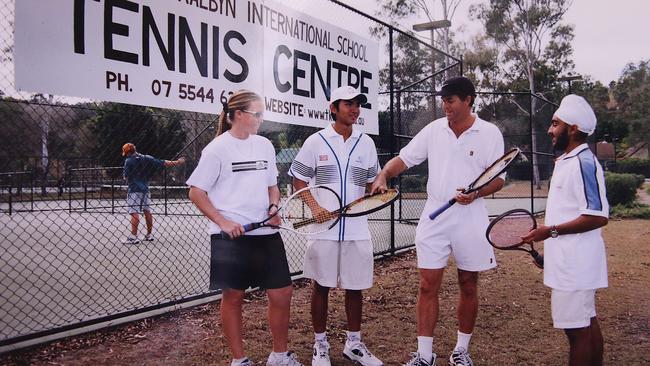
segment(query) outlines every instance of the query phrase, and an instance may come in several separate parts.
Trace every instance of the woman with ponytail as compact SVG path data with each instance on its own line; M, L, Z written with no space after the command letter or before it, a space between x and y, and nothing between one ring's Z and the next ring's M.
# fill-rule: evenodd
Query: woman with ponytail
M294 353L287 351L290 304L292 292L291 280L283 242L277 230L266 227L244 233L243 224L261 221L277 210L280 194L277 184L277 171L274 147L268 139L256 134L263 120L264 105L260 96L250 91L240 90L231 95L219 118L217 137L203 149L199 163L187 182L190 187L189 197L201 212L210 220L208 230L211 237L210 290L223 289L220 311L224 330L233 358L230 366L248 366L253 364L244 354L242 334L242 305L246 288L259 287L265 289L269 300L269 321L273 342L273 350L267 359L267 365L301 366ZM222 238L221 231L228 234L229 238Z

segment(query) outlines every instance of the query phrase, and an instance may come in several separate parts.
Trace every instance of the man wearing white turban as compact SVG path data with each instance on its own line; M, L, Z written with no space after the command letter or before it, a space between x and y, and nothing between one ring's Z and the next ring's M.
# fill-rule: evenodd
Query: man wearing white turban
M548 131L555 149L563 153L556 161L548 195L545 220L545 225L533 230L522 239L528 242L544 240L545 267L544 272L544 284L551 288L551 308L554 327L565 330L570 346L569 365L602 365L603 355L603 340L595 310L595 290L608 287L606 255L600 228L608 223L609 206L607 201L602 167L585 142L588 136L594 132L596 125L595 113L583 97L568 94L562 101L552 120Z

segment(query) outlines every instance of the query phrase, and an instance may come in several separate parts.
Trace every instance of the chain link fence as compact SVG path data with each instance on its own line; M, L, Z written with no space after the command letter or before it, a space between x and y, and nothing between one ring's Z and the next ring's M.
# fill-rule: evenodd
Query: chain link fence
M0 239L3 253L0 260L0 347L11 346L43 336L107 321L117 322L131 315L211 298L217 293L208 291L209 239L206 233L206 220L190 202L185 182L197 164L203 147L215 136L217 115L113 103L54 95L33 94L20 91L14 86L13 25L15 0L0 0L0 142ZM434 49L410 35L338 1L316 0L303 12L333 24L354 24L362 36L378 40L380 51L379 135L373 136L382 166L423 127L442 112L432 95L445 78L462 74L462 61ZM133 141L139 152L170 160L184 155L188 162L182 166L162 169L150 182L155 241L124 246L130 223L126 208L126 185L122 177L121 145ZM415 228L426 199L426 163L394 180L404 194L394 206L373 214L369 221L376 256L389 255L414 245ZM480 94L476 110L480 116L499 125L504 132L507 147L519 146L528 151L550 151L548 144L535 148L530 139L532 130L541 135L553 109L551 103L524 94ZM514 168L508 186L488 203L494 213L511 206L544 209L544 189L551 168L549 157L539 154L539 179L534 183L532 155L529 160ZM304 140L318 129L266 121L258 132L271 140L276 148L280 188L285 193L292 182L286 172ZM292 274L300 275L307 240L296 235L282 233ZM398 62L413 48L436 58L436 74L429 68L413 71Z

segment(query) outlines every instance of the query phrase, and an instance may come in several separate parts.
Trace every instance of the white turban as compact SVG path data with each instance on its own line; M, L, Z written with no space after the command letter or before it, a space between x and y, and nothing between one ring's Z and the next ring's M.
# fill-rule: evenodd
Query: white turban
M592 108L584 98L575 94L571 94L564 97L561 102L559 107L553 115L569 125L576 125L579 131L592 135L596 127L597 120Z

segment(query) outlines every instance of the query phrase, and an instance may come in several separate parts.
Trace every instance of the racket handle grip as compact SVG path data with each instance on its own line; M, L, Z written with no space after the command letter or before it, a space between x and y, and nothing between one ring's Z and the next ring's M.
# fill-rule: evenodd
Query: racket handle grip
M533 257L535 263L539 268L543 269L544 267L544 259L543 255L540 255L537 251L533 249L531 253L531 254Z
M542 255L538 255L535 259L536 263L538 264L540 268L544 268L544 257Z
M445 204L430 214L429 217L432 221L433 220L449 208L456 203L456 200L455 199L451 199Z
M259 227L260 226L256 226L255 223L249 223L251 224L247 224L243 225L244 231L247 232L248 232L255 229ZM223 239L231 239L229 235L225 231L221 231L220 234Z

